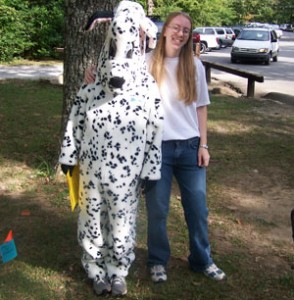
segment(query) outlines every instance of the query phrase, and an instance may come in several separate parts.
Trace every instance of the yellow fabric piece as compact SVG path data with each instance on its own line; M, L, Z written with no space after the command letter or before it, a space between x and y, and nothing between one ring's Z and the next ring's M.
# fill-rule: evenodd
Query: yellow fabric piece
M73 172L71 177L68 171L66 175L66 176L69 189L69 193L71 208L72 211L74 211L76 207L79 203L79 167L78 165L74 167Z

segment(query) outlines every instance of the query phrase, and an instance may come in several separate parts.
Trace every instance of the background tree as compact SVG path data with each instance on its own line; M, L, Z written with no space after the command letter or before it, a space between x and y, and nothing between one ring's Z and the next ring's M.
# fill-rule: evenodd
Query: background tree
M0 0L0 61L4 61L8 62L19 57L36 59L53 58L57 55L54 51L54 47L61 47L63 44L63 4L64 0L52 0L48 1L40 0L29 1L25 0Z
M65 43L65 39L68 34L64 35L64 11L71 15L70 19L76 14L81 14L81 22L86 21L87 16L86 13L99 8L111 8L120 0L103 1L95 0L84 1L80 6L79 1L73 0L0 0L0 62L10 61L15 58L44 59L57 58L57 54L53 51L55 47L64 47ZM188 12L191 16L194 22L194 26L230 26L244 23L251 21L281 24L289 24L294 23L294 4L293 0L243 0L137 0L145 9L146 13L160 16L163 21L169 12L176 10L180 10ZM98 37L93 34L89 34L94 43ZM104 27L100 25L101 29L102 38L105 31ZM76 13L74 7L82 10ZM84 4L86 10L81 9ZM87 48L88 42L85 43Z
M192 17L196 26L230 26L233 22L234 13L231 9L229 3L230 5L231 0L207 0L203 1L200 1L198 11L192 11L190 14Z
M275 12L275 19L277 23L282 24L290 24L294 23L294 1L292 0L275 0L274 3L273 8Z
M65 0L64 21L65 21L64 32L64 88L62 131L64 128L65 124L71 105L82 82L85 68L91 64L97 64L98 57L105 38L106 26L101 24L93 30L89 32L85 32L84 29L89 17L96 11L111 11L118 1L114 0L105 1L103 0L90 0L86 1L82 0Z
M154 14L161 16L163 20L172 11L178 10L188 12L192 18L195 26L218 26L230 24L231 25L234 18L234 12L235 11L231 10L230 4L232 0L168 0L154 0Z
M33 46L33 42L27 37L31 35L32 28L33 26L31 24L29 10L27 1L0 0L0 61L11 61L14 57L22 54L28 49Z
M31 40L34 44L25 55L34 58L55 58L58 56L54 50L55 47L63 47L63 36L64 14L64 0L29 0L29 6L30 16L32 24L32 29Z

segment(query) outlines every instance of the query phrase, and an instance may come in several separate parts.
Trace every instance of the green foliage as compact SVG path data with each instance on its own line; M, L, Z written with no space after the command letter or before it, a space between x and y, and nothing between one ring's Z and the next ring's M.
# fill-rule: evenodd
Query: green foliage
M156 1L155 14L160 15L164 19L170 12L175 10L188 12L192 18L194 23L193 26L212 26L231 25L233 21L234 17L234 12L229 5L232 0L206 0L202 1L186 0L160 0Z
M48 2L42 1L5 0L0 0L0 61L4 62L8 62L17 57L27 57L40 58L45 56L55 58L54 47L59 47L63 45L63 0L57 0Z
M197 26L216 26L231 25L232 23L234 13L233 12L230 8L228 4L231 1L227 0L221 1L217 0L214 0L210 1L205 1L201 2L199 17L198 17L194 15L194 23L195 21Z
M276 0L278 1L274 1L273 8L275 12L274 16L278 23L294 23L294 4L293 0Z
M236 24L243 24L249 21L253 21L282 24L283 23L291 23L291 18L293 18L293 11L294 7L293 0L265 0L261 2L258 0L159 0L154 1L155 5L154 14L162 16L163 21L169 12L177 10L181 10L189 13L194 22L194 26L228 26ZM146 1L137 1L146 5Z
M8 0L0 0L0 61L9 61L13 59L13 57L17 56L21 54L26 50L33 46L33 43L30 39L30 23L28 6L26 1L18 1Z
M46 161L48 160L42 157L39 157L38 159L40 162L37 168L36 175L37 173L37 176L45 178L49 180L53 178L54 178L55 173L55 169L50 162Z
M57 58L58 54L54 52L54 47L64 47L63 25L64 19L64 0L0 0L0 62L8 62L16 57L41 59L42 58ZM190 14L194 22L193 26L229 26L237 24L243 24L249 21L265 22L281 24L294 22L294 7L293 0L264 0L261 2L258 0L153 0L154 6L153 15L159 15L163 21L170 12L179 10L187 12ZM148 1L144 0L136 0L141 3L147 12ZM74 1L72 5L76 5Z
M56 1L52 1L47 4L40 6L36 5L31 8L31 12L32 24L33 32L31 38L34 44L34 45L30 50L28 54L34 58L55 57L54 47L61 47L64 45L63 40L63 21L64 17L63 10L63 0L58 0Z

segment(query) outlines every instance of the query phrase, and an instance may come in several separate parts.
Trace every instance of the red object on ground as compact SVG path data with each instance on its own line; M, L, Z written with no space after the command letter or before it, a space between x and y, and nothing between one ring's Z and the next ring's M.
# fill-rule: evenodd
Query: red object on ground
M21 216L30 216L31 214L30 210L25 210L21 211Z
M12 230L10 230L4 242L5 243L10 241L13 240L13 234Z

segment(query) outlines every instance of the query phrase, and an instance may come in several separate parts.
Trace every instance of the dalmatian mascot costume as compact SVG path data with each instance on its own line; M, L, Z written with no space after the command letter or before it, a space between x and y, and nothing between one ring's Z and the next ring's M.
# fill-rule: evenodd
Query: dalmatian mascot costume
M156 180L160 179L162 123L163 119L158 88L153 78L147 71L145 60L146 37L148 36L150 48L155 48L157 28L153 22L147 18L141 5L130 1L121 1L115 9L112 20L109 17L109 13L96 12L89 20L88 29L92 29L96 24L106 20L111 20L107 36L99 58L95 83L81 86L73 104L66 128L59 159L63 172L72 172L74 166L79 165L80 170L79 181L79 200L78 241L83 249L82 262L89 278L93 280L93 284L101 282L110 282L106 289L109 293L114 278L125 278L134 259L136 213L142 180Z

